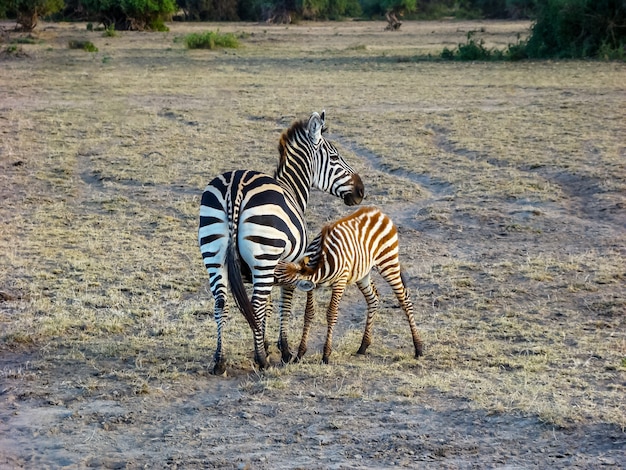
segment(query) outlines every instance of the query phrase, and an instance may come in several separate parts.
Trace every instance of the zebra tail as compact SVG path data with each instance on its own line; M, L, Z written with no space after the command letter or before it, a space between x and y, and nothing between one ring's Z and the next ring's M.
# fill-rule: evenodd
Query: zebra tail
M228 249L226 255L226 261L229 283L233 296L238 307L248 322L253 331L258 331L258 325L255 318L254 309L247 294L242 277L239 259L236 247L232 237L228 245Z

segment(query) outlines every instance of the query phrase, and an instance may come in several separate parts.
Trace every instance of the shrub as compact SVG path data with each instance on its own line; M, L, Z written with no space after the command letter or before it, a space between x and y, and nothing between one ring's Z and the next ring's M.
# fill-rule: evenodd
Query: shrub
M24 31L32 31L37 25L39 17L46 16L57 12L63 9L64 5L64 0L7 0L0 9L5 9L5 13L10 11L16 15L17 24L20 25L20 29Z
M519 34L517 44L509 44L507 48L503 51L496 49L487 49L484 45L484 40L481 39L477 40L473 38L476 31L470 31L467 35L467 40L465 44L459 44L456 50L451 50L445 47L440 56L440 57L445 60L481 61L498 60L506 60L515 61L528 58L526 51L526 42L521 40Z
M195 33L185 36L184 41L187 48L192 49L214 49L218 47L236 48L239 47L239 42L235 35L231 33L222 34L210 31L202 34Z
M106 37L113 37L117 36L117 33L115 29L115 25L113 23L106 28L105 29L103 35Z
M235 21L239 20L238 9L238 0L177 0L177 4L184 13L184 19L187 21Z
M84 8L90 15L99 19L106 29L113 26L116 31L124 30L148 30L167 31L168 29L164 22L176 9L176 4L175 0L83 0L82 3Z
M80 49L84 50L88 52L97 52L98 48L90 41L82 40L70 40L68 44L69 48L72 49Z
M529 56L535 58L572 58L597 57L612 50L611 56L619 56L626 43L626 2L619 0L547 0L540 6L537 19L532 28L532 32L527 44L526 50Z

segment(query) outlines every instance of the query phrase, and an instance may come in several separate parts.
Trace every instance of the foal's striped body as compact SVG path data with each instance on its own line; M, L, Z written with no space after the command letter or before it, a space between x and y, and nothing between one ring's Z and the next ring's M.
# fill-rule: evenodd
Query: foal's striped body
M303 334L298 353L298 359L305 354L308 335L314 314L314 308L311 289L321 286L332 286L332 294L327 313L327 336L323 354L323 362L327 364L332 348L332 333L337 319L339 303L347 285L356 283L367 301L368 311L364 334L358 353L363 355L371 342L371 331L374 317L378 309L379 297L370 275L372 268L377 267L381 275L390 285L407 317L410 326L416 357L422 356L422 344L414 319L412 302L401 275L397 230L392 221L378 209L371 207L363 207L346 217L325 226L307 248L304 258L298 263L280 262L275 271L277 282L289 285L295 285L308 292Z

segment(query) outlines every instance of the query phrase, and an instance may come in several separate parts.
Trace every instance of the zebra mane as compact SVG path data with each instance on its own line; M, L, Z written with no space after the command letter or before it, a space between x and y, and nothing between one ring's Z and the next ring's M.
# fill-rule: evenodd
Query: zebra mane
M275 178L279 168L285 166L287 155L287 143L293 140L299 132L305 132L310 119L301 119L293 122L291 126L282 133L279 140L278 149L280 157L278 166L274 174ZM328 129L325 123L321 129L322 134L326 133Z

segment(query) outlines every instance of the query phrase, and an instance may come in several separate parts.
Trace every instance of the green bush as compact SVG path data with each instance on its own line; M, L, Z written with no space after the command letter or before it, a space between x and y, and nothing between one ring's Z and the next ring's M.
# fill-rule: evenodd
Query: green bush
M222 34L210 31L202 34L195 33L185 36L184 41L187 48L192 49L215 49L219 47L231 48L235 48L239 47L239 42L236 36L231 33Z
M98 48L90 41L84 40L70 40L68 44L69 48L72 49L79 49L84 50L88 52L97 52Z
M528 58L526 51L526 42L521 40L519 34L517 44L509 44L504 51L496 49L487 49L484 45L484 39L474 39L475 31L471 31L467 33L467 40L465 44L459 44L456 49L452 50L445 47L440 56L443 60L478 61L491 61L506 60L515 61Z
M64 6L64 0L1 0L0 11L5 15L10 12L15 15L17 23L23 31L32 31L37 25L39 17L47 16L62 10Z
M184 20L189 21L237 21L240 19L238 13L239 0L177 0L177 4L184 14Z
M175 0L82 0L82 5L89 15L98 19L104 26L107 29L113 26L115 30L119 31L124 30L148 30L167 31L164 21L170 18L177 8Z
M115 29L115 25L113 23L106 28L105 29L103 35L106 37L113 37L117 36L117 33Z
M537 19L532 28L531 35L527 43L526 52L531 58L575 58L608 56L613 57L623 56L626 39L626 3L622 0L547 0L540 6Z

